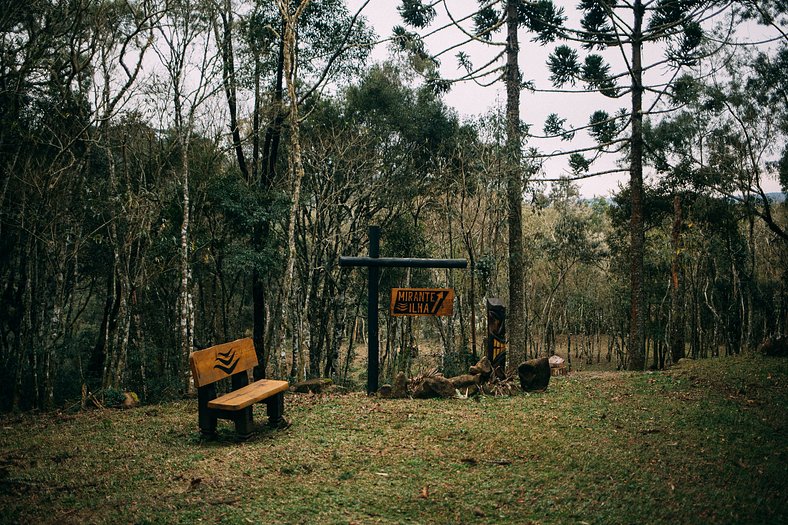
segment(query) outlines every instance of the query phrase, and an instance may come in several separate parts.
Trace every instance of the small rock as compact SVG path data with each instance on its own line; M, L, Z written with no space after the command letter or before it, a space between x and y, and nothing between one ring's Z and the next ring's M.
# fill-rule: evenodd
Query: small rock
M391 398L392 390L392 389L391 385L385 384L380 387L378 391L378 396L382 398Z
M138 395L134 392L124 392L123 394L124 398L120 406L125 409L133 408L138 407L140 403Z

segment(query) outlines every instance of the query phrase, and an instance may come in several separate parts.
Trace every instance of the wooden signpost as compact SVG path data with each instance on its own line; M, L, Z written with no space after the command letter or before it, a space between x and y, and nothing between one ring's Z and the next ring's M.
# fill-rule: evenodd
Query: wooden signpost
M453 312L454 289L414 288L392 288L391 295L390 315L395 316L451 316Z
M380 258L379 253L380 226L369 226L369 257L351 257L341 256L338 263L342 267L368 267L368 299L367 320L368 342L368 366L367 393L372 394L378 391L379 361L378 318L379 303L378 298L379 291L378 284L380 267L438 268L467 268L467 261L463 259L392 258ZM411 309L408 305L423 304L404 300L405 310ZM399 315L439 315L424 313L403 313ZM445 289L429 289L433 292L447 291ZM449 298L445 296L440 304L446 303ZM418 289L401 289L399 290L414 291ZM448 303L453 304L453 290L451 299ZM437 301L428 303L435 307ZM422 307L413 306L414 311Z

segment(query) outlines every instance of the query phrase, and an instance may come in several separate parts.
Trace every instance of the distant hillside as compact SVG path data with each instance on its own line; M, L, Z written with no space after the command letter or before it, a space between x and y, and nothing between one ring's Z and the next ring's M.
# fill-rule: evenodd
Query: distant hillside
M767 192L766 195L770 202L777 203L781 203L785 202L786 198L786 194L782 192ZM579 200L584 203L589 204L593 202L600 197L595 196L593 197L583 197ZM614 201L612 197L608 196L609 197L603 197L607 204L614 204Z

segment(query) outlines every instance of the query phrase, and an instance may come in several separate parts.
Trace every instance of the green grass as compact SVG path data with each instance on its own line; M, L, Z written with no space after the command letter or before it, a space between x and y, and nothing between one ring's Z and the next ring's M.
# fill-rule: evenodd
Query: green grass
M552 380L547 393L472 400L377 400L358 394L339 396L287 396L286 411L293 424L287 430L263 431L247 442L236 442L229 426L223 428L219 442L201 442L196 429L196 402L187 401L127 410L6 417L0 421L0 521L12 523L523 523L788 523L788 360L745 356L695 362L661 373L580 373ZM255 410L256 421L265 420L263 405Z

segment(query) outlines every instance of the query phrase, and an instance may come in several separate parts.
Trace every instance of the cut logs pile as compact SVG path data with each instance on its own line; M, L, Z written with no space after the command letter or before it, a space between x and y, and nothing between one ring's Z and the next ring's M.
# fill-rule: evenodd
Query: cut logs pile
M469 369L469 373L449 378L444 377L441 373L434 369L408 380L403 372L397 374L392 385L383 385L378 391L379 397L396 399L410 397L418 399L435 398L465 398L481 394L496 396L511 396L519 392L542 391L547 388L551 374L548 358L535 359L526 361L517 368L517 375L500 373L500 370L494 370L488 358L484 356L478 363Z

